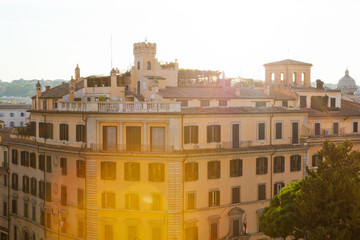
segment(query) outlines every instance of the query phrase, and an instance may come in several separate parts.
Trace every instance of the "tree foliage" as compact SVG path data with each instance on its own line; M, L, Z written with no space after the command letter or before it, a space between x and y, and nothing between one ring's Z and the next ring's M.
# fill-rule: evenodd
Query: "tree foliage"
M0 96L4 96L25 97L31 97L35 95L36 93L36 85L37 81L39 81L42 87L49 86L54 87L61 84L64 80L35 80L37 79L29 80L20 79L18 80L14 80L11 82L0 82Z
M324 161L320 162L317 170L313 170L307 169L308 176L294 184L290 184L281 190L280 194L274 197L271 202L270 206L266 208L260 219L260 225L264 233L272 237L285 237L291 235L299 238L301 237L309 240L326 239L337 239L341 240L356 239L360 236L360 180L359 176L360 166L360 153L357 151L352 151L353 144L348 140L337 146L328 140L323 143L323 148L319 153L324 157ZM283 221L287 223L280 223Z

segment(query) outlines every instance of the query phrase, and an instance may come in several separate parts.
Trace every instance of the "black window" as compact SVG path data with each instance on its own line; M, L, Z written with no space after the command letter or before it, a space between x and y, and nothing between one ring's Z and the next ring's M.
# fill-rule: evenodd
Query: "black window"
M31 167L35 169L36 169L36 153L32 152L31 154L30 152L30 167Z
M268 159L265 157L260 157L262 158L257 158L256 161L256 174L259 175L263 174L267 174L268 170Z
M47 155L49 156L46 156L46 171L49 173L51 173L52 169L52 165L51 156Z
M50 182L46 182L46 187L45 191L46 201L49 201L50 203L51 199L51 184Z
M40 122L39 125L39 137L41 138L52 139L53 137L53 125L52 123L48 123Z
M306 96L300 96L300 107L302 108L306 108L307 106L306 100Z
M83 160L77 160L76 163L77 177L81 178L85 178L85 161Z
M114 162L101 162L101 179L104 180L116 180L116 163Z
M353 123L353 132L356 133L358 132L358 123L359 122L355 121Z
M238 203L240 203L240 187L233 187L232 190L232 202L233 204Z
M36 122L30 122L30 135L36 137L36 124L37 126Z
M282 124L281 122L277 122L276 124L275 122L275 139L282 139Z
M282 106L284 107L288 107L288 101L286 100L282 100Z
M14 164L18 164L18 153L17 149L12 149L12 163Z
M79 142L86 142L86 129L85 125L81 125L83 124L79 125L76 125L76 141Z
M206 107L210 106L210 100L200 100L200 106L202 107Z
M265 140L265 123L258 123L258 140Z
M274 186L274 196L280 193L280 190L286 185L282 182L278 183L275 183Z
M198 126L185 126L184 129L184 144L188 144L190 143L197 144L198 142Z
M24 217L27 218L28 218L28 201L25 200L24 203L24 209L23 207L24 213Z
M259 184L258 187L258 200L265 200L266 198L266 185L264 184Z
M69 139L68 128L68 124L60 124L60 140L64 140L68 141Z
M21 165L24 166L28 167L29 165L29 152L25 151L21 151Z
M23 185L22 189L24 193L29 193L29 177L27 176L23 176Z
M209 207L215 206L219 206L220 204L220 191L218 190L214 190L209 192L209 197L208 201L209 203Z
M300 171L301 169L301 155L292 155L290 158L290 171Z
M209 161L208 164L208 179L216 179L220 178L220 161Z
M60 162L61 172L63 176L66 176L67 174L67 158L60 158Z
M317 167L320 161L322 161L323 158L322 157L320 154L314 154L312 157L312 165L313 167Z
M165 177L165 168L164 170L165 164L161 163L150 163L149 166L148 171L149 169L149 176L148 174L149 180L149 181L156 182L160 182L164 181Z
M43 171L45 171L45 155L38 155L39 165L39 169Z
M285 159L284 156L277 156L275 157L274 158L274 173L280 173L284 172Z
M256 107L266 107L266 102L264 101L256 101L255 106Z
M317 136L321 134L321 127L320 123L315 123L315 135Z
M191 162L189 163L185 163L185 181L194 181L198 180L198 163L196 162Z
M61 187L61 205L64 205L64 207L67 203L67 187L63 185Z
M13 214L17 214L17 201L18 200L14 199L12 201L12 212Z
M335 135L339 134L339 123L338 122L334 122L333 125L333 134Z
M7 216L7 202L3 202L3 216ZM7 239L6 237L5 239Z
M30 189L32 195L35 196L37 195L37 182L36 178L31 178L31 185L30 183L31 187L31 191Z
M219 100L219 106L227 106L227 100Z
M208 143L215 142L220 142L221 140L221 126L219 125L208 125L207 128L207 141Z
M78 207L79 209L83 209L84 207L84 190L82 189L78 189L77 194L77 199Z
M128 181L139 181L140 179L140 163L134 162L127 162L123 165L125 165L124 170L124 179Z
M230 177L237 177L242 176L243 168L243 163L242 159L232 159L234 160L230 160Z
M330 99L330 104L331 108L335 108L336 104L336 98L330 98L331 100Z
M12 175L12 189L14 190L18 190L18 175L14 173Z

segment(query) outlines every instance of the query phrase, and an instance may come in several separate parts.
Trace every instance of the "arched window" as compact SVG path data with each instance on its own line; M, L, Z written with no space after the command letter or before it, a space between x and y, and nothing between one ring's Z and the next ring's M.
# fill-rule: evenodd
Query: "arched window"
M302 72L301 77L301 84L304 85L305 85L305 74L306 73Z
M281 84L284 84L284 73L281 73L280 76Z
M151 62L149 60L147 63L147 70L151 70Z
M23 233L23 240L29 240L30 238L29 239L29 234L27 230L24 230Z
M275 80L275 73L271 73L271 82L273 82L274 84Z
M140 70L140 61L138 61L137 64L137 69Z
M294 86L296 83L296 76L297 78L295 71L292 75L292 79Z

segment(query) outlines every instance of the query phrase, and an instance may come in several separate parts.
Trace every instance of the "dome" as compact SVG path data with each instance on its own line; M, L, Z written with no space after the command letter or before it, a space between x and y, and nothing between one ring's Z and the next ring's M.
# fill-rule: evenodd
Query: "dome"
M340 79L337 85L337 89L342 91L341 92L344 94L353 94L357 89L356 83L354 79L353 78L349 76L349 72L348 69L346 69L344 77Z

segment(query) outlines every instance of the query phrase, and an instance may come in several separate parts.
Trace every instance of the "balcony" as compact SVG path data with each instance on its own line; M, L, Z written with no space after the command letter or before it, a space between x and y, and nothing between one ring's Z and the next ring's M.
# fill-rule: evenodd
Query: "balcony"
M59 101L58 111L71 111L94 112L116 112L114 113L121 112L135 113L158 112L164 112L162 113L171 112L181 112L181 102L118 102L114 101L104 102L69 102Z

